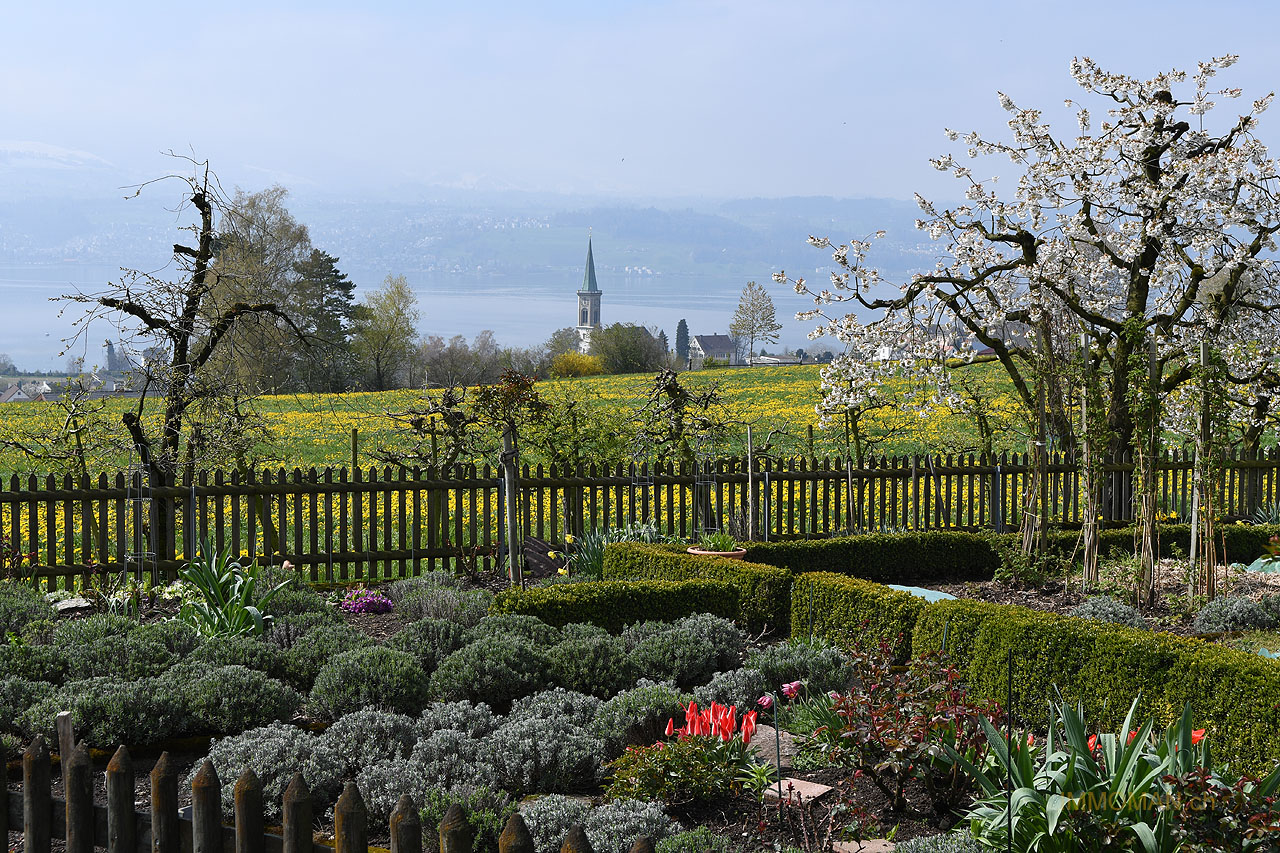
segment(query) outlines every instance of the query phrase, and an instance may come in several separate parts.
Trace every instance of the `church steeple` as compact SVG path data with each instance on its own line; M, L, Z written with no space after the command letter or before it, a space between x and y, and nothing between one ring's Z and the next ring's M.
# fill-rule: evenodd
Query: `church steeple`
M592 245L592 241L589 236L588 249L582 292L597 292L598 288L593 258Z
M579 336L579 351L585 354L589 351L591 334L594 329L601 328L600 310L602 293L598 286L594 263L592 241L589 234L587 257L582 288L578 292L578 321L576 326Z

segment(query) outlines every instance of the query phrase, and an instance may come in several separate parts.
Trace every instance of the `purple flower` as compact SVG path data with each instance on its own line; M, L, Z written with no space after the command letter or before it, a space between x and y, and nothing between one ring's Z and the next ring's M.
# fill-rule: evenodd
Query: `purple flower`
M767 710L773 707L774 701L772 695L764 694L757 700L757 704L763 709Z
M390 612L394 605L390 598L382 593L362 588L357 588L347 592L339 606L344 612L353 613L383 613Z
M802 682L798 680L782 685L781 691L789 699L795 699L799 692Z

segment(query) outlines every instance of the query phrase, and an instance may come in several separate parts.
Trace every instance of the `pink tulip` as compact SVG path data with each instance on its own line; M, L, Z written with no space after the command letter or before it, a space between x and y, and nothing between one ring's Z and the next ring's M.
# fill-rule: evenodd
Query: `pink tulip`
M757 703L762 709L767 710L772 708L774 703L773 696L766 694L760 697L757 701Z
M783 685L781 689L784 695L789 699L794 699L798 695L802 682L797 680Z

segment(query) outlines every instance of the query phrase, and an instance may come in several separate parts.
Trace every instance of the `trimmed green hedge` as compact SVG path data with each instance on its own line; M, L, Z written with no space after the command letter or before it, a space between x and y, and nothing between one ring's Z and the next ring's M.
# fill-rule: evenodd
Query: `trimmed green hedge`
M904 658L910 653L911 635L917 619L927 604L922 598L869 581L829 572L810 572L797 576L793 589L791 615L793 636L808 636L812 624L812 635L847 647L851 642L884 639L894 647L899 657Z
M978 630L968 671L971 691L1007 703L1009 690L1009 662L1012 655L1014 712L1021 718L1039 724L1046 723L1048 702L1056 698L1083 703L1088 719L1101 730L1115 730L1135 697L1139 698L1139 715L1153 718L1159 727L1171 724L1189 701L1194 721L1208 730L1214 752L1241 769L1268 770L1280 756L1280 664L1255 655L1197 640L1016 608L1003 608L999 618L985 618Z
M1222 549L1225 542L1226 561L1248 564L1265 553L1270 536L1280 533L1280 526L1271 525L1223 524L1216 527L1215 547ZM1113 550L1126 554L1134 553L1135 528L1131 526L1101 530L1099 554L1105 560ZM1177 546L1184 555L1190 550L1190 526L1186 524L1167 524L1158 527L1161 557L1173 556L1173 547ZM1070 553L1077 548L1078 530L1055 530L1050 532L1050 547L1060 553ZM1007 540L1011 543L1017 543L1017 534L1005 534L995 539Z
M786 569L742 560L688 554L682 546L660 545L626 542L610 544L605 548L603 574L605 580L657 580L676 581L698 579L727 581L737 589L740 596L741 608L736 618L752 630L760 630L767 626L786 632L789 624L788 614L792 576Z
M1000 564L1000 551L1020 545L1020 535L961 531L927 530L914 533L865 534L816 540L803 540L747 544L747 561L784 568L796 574L819 571L833 572L885 583L937 580L952 582L990 579ZM1280 526L1220 525L1216 539L1219 549L1225 541L1227 561L1248 563L1265 553L1270 535L1280 533ZM1100 534L1100 553L1105 559L1113 550L1134 553L1134 527L1104 529ZM1159 529L1161 556L1171 556L1175 546L1185 554L1189 549L1190 529L1189 525L1162 525ZM1048 546L1057 553L1069 554L1078 549L1079 530L1051 530Z
M746 558L753 562L782 567L796 573L826 571L882 582L933 578L957 581L990 579L1000 560L996 538L990 534L958 531L924 531L917 533L869 534L818 540L809 540L748 544Z
M919 656L926 653L943 651L943 640L945 632L947 656L957 668L966 672L972 660L974 646L982 626L987 620L1007 618L1012 614L1022 615L1036 613L1027 608L968 599L955 599L935 602L926 606L918 615L912 635L912 655Z
M709 613L731 619L736 618L741 611L739 591L731 582L715 580L660 581L606 581L560 584L523 590L513 589L498 593L490 612L532 615L553 626L560 627L570 623L591 623L616 633L629 624L651 620L672 621L696 613Z

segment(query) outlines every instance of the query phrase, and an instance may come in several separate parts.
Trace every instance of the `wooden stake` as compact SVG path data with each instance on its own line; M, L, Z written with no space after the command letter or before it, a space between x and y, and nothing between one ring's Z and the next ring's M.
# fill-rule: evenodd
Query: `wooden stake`
M366 853L368 846L368 837L367 826L368 812L358 788L354 782L347 782L334 808L335 826L335 853Z
M264 799L261 781L251 769L246 768L235 784L233 794L235 826L235 845L236 853L264 853L265 847Z
M313 837L313 808L310 790L300 772L295 773L283 796L282 811L282 853L312 853Z
M222 826L221 785L212 762L206 758L192 781L192 853L222 853Z
M23 791L24 853L50 853L52 823L51 766L49 752L42 736L38 734L23 754Z
M108 853L135 853L136 842L135 787L135 776L130 754L125 746L121 745L106 767L106 792L108 812L108 832L107 845Z
M390 817L389 825L390 831L390 853L422 853L422 840L421 823L418 810L413 800L407 793L400 797L395 809Z
M150 774L151 786L151 829L152 853L178 853L181 847L181 842L179 834L177 776L167 752L163 752L159 760Z

